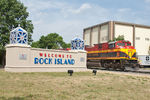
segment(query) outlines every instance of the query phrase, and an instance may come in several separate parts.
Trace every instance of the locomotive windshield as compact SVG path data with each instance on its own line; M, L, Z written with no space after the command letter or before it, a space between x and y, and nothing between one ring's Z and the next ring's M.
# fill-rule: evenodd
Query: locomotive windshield
M131 46L131 44L129 43L127 43L127 46Z
M115 47L115 43L110 44L109 45L108 44L109 48L114 48Z
M125 44L123 43L117 43L118 46L125 46Z

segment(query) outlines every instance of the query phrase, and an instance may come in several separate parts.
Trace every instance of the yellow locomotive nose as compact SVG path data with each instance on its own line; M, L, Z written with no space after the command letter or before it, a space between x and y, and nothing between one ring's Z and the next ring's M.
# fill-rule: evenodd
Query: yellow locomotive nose
M130 58L131 59L137 59L136 56L136 50L134 49L129 49L128 51L128 55Z
M129 59L131 59L133 54L132 50L129 49L128 52Z

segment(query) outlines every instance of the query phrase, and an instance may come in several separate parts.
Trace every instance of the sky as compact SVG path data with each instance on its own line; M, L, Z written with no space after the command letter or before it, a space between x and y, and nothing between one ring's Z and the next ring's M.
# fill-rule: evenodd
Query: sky
M39 40L42 35L46 35L50 33L57 33L61 36L62 36L65 42L69 43L73 38L78 37L83 38L83 29L87 27L102 23L108 21L118 21L132 23L141 24L150 26L150 0L20 0L27 8L28 13L29 11L29 15L28 19L33 21L34 28L32 37L34 41L35 41Z

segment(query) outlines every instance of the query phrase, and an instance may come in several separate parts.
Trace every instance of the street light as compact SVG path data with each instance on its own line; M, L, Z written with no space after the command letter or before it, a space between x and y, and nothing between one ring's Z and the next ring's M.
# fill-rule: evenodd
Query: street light
M93 73L95 76L97 72L97 71L98 70L93 70L92 74Z
M68 75L69 73L71 77L73 73L73 70L68 70Z

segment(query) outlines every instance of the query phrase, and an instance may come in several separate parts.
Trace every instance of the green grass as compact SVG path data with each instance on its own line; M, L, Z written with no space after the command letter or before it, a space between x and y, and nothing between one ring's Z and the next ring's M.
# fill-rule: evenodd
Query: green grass
M98 72L96 76L95 76L90 72L78 72L74 73L71 77L66 73L60 72L62 73L53 73L55 72L47 73L16 73L6 72L2 70L0 70L0 100L149 100L150 96L150 79L149 77L139 76L126 75L114 74L103 72Z

